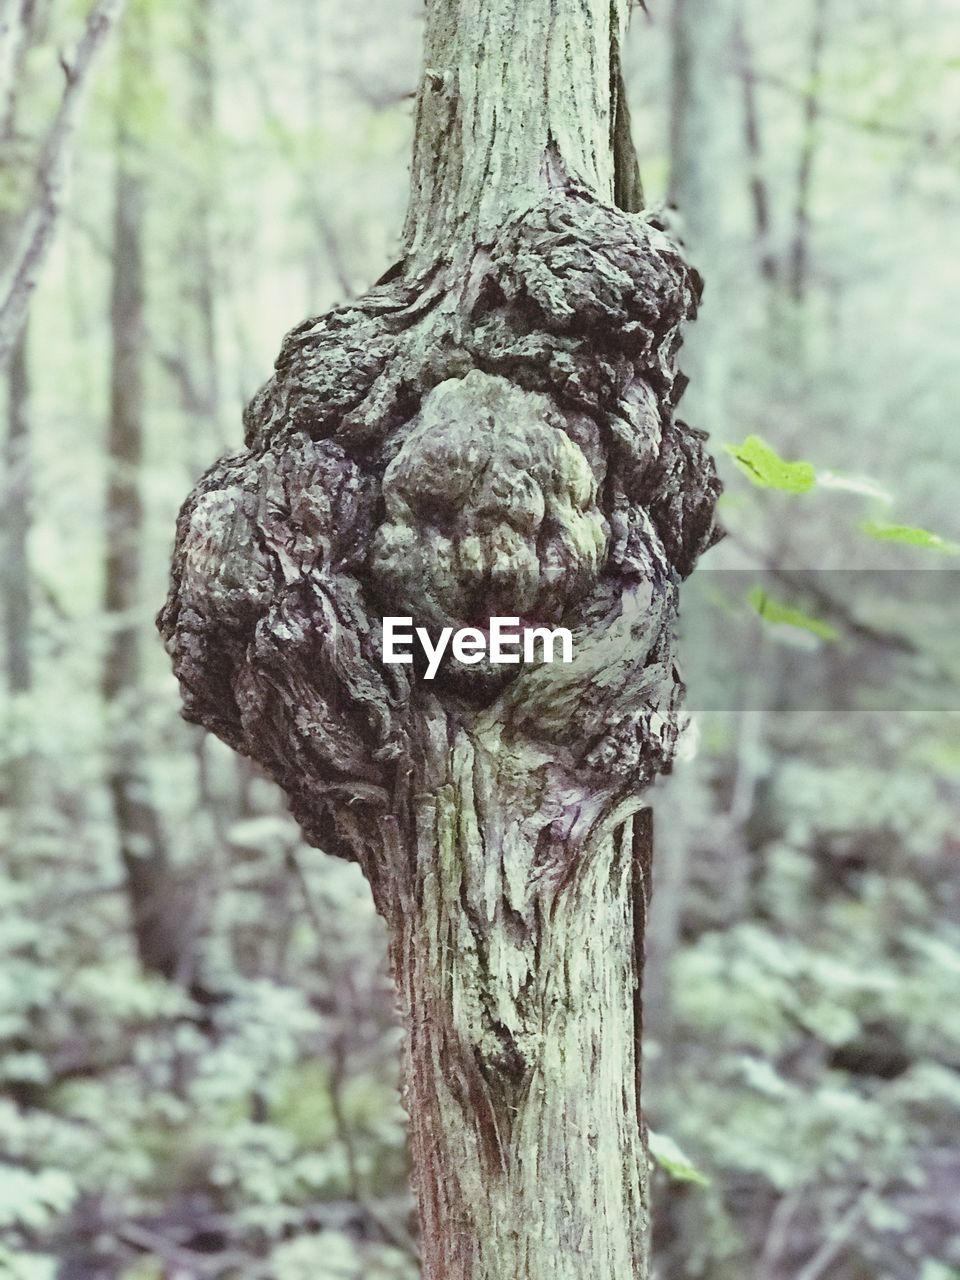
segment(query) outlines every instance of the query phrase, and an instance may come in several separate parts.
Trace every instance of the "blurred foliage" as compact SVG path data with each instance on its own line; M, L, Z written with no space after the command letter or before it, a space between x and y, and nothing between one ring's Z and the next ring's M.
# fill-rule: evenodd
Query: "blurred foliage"
M398 1077L400 1038L386 974L385 939L359 872L304 846L273 787L180 721L178 694L150 622L163 594L176 507L200 469L240 440L240 408L266 376L285 329L376 279L395 257L403 210L422 5L400 0L345 7L330 0L194 0L175 6L140 0L150 19L151 67L137 83L130 126L147 189L148 399L142 628L146 675L123 712L143 726L154 794L185 900L184 944L200 957L195 981L180 985L139 969L104 778L112 734L97 687L111 619L101 609L117 54L97 83L79 147L72 199L31 316L29 425L32 688L2 703L0 840L0 1274L30 1280L158 1280L205 1276L298 1280L407 1280L417 1274ZM955 1280L960 1274L960 835L960 715L943 710L837 712L777 708L784 689L804 675L829 692L848 679L849 642L870 621L874 635L855 661L883 675L891 642L866 586L831 600L820 579L770 588L787 624L745 632L740 659L759 692L753 710L696 712L678 768L657 796L657 884L648 969L647 1097L658 1162L657 1273L661 1280ZM812 82L806 59L814 4L738 6L750 62L732 45L714 121L727 155L703 320L728 373L725 405L689 396L689 416L746 445L724 458L726 542L710 555L715 570L940 569L946 595L955 581L935 548L960 542L954 475L960 460L957 265L947 252L960 205L960 68L951 0L855 0L828 7L824 69ZM669 19L666 1L636 19L628 70L645 185L655 199L666 189ZM0 186L4 210L23 193L31 146L56 104L56 57L83 10L70 0L49 0L25 65L17 134ZM810 203L809 277L798 300L787 284L808 95L819 102ZM929 600L898 621L923 659L937 604ZM839 634L837 644L790 645L804 618ZM770 209L767 243L759 242L750 182L761 178ZM748 81L756 95L760 148L751 152L743 113ZM936 676L950 702L957 664ZM891 502L924 527L893 525ZM758 473L767 489L746 482L735 461Z

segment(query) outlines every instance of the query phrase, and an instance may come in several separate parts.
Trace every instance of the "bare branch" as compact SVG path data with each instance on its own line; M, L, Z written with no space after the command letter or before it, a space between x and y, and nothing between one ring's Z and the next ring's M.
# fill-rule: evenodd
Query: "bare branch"
M796 1273L795 1280L818 1280L824 1274L844 1248L858 1225L870 1201L876 1194L876 1189L868 1186L837 1221L818 1250L804 1267Z
M83 34L71 60L61 58L65 79L61 100L41 151L32 200L23 217L0 303L0 368L6 363L25 320L31 298L50 250L63 201L72 140L77 128L85 89L97 56L123 9L124 0L96 0L88 15Z
M941 148L948 151L957 147L960 142L960 134L940 132L935 122L912 124L901 124L887 119L870 116L851 115L822 101L819 105L819 113L821 118L854 130L918 143L931 148ZM805 101L809 97L810 90L783 77L757 70L742 60L735 66L736 74L753 83Z

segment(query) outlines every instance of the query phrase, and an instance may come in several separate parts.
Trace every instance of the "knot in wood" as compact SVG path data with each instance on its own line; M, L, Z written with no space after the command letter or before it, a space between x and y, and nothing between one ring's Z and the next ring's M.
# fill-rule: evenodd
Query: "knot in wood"
M158 620L183 691L185 713L261 763L284 786L309 837L322 841L330 814L352 829L390 808L405 761L423 751L438 717L536 745L531 761L558 754L565 778L581 769L592 787L640 787L669 764L676 740L680 684L672 658L678 583L716 536L713 515L719 485L702 436L674 416L684 381L676 366L682 326L696 311L701 282L655 220L618 211L572 185L514 216L469 259L423 272L401 266L363 297L300 325L285 338L274 375L246 411L247 451L213 466L185 504L179 521L170 596ZM429 630L488 625L493 616L572 631L574 662L512 666L447 664L428 686L417 668L383 663L383 615L405 615Z
M592 462L565 429L566 421L546 395L522 391L503 378L474 370L462 379L448 380L430 391L406 430L382 481L385 516L374 537L368 570L378 596L389 612L413 615L415 622L435 628L447 626L488 628L492 617L518 617L529 624L559 623L573 602L584 597L595 584L606 555L610 531L597 499L605 468L595 440ZM488 673L478 666L467 671L484 681Z

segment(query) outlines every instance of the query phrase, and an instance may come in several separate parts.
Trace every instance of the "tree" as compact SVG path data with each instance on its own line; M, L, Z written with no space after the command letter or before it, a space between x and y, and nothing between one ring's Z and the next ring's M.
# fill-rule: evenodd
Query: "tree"
M60 103L39 151L33 192L23 211L5 282L0 290L0 368L9 360L26 318L30 301L51 247L62 206L72 147L84 94L97 58L109 32L122 11L124 0L96 0L87 16L85 27L72 59L60 58L65 80ZM23 43L22 29L28 25L22 13L14 13L14 4L6 3L0 13L0 97L5 117L10 119L16 94L12 82L18 68L17 48Z
M819 138L821 107L820 103L822 68L827 37L828 0L815 0L809 47L808 88L803 99L803 133L796 179L793 237L790 253L790 294L795 302L802 302L807 285L809 250L810 207L814 167Z
M731 164L733 118L728 70L732 39L732 11L730 0L674 0L672 16L672 60L670 135L670 199L683 214L684 238L711 283L700 322L684 361L693 380L696 416L713 431L724 432L729 377L724 315L732 288L728 276L729 251L728 184L724 177Z
M648 1169L639 1104L639 986L649 874L641 790L669 765L679 732L681 688L672 657L678 584L714 539L713 510L719 487L701 435L673 416L684 382L676 363L682 324L695 314L701 283L657 217L638 215L639 183L618 65L628 0L431 0L402 258L365 296L295 328L285 340L274 375L246 410L246 453L219 461L201 480L180 513L170 596L158 620L184 693L185 713L264 766L283 786L310 841L360 863L391 931L391 958L407 1028L405 1077L425 1276L433 1280L532 1280L649 1275ZM380 630L383 613L408 614L431 632L506 615L573 631L574 662L509 667L447 663L434 683L417 667L383 665Z
M24 327L13 351L7 374L7 407L8 425L4 448L6 477L4 512L4 550L2 582L6 687L13 706L22 705L33 686L31 639L33 617L28 538L31 523L30 512L29 366L27 332ZM13 747L6 769L8 800L18 828L22 826L35 796L35 770L31 743Z
M122 29L121 88L117 136L113 269L110 313L112 362L108 454L104 604L111 633L103 670L102 691L108 714L108 782L139 957L145 968L175 980L193 978L188 941L192 919L176 883L160 818L152 799L140 709L141 698L140 611L142 604L143 505L141 495L145 402L144 387L146 348L143 229L146 194L142 161L137 156L129 117L136 111L138 87L149 70L147 16L143 2L131 7Z
M6 431L4 443L3 563L0 578L2 588L5 686L13 701L24 702L34 683L31 647L33 602L30 579L29 538L31 523L30 373L29 347L25 315L9 357L6 381ZM0 156L8 173L13 173L22 64L32 41L31 14L27 5L17 3L0 7ZM6 768L9 803L20 827L33 798L33 763L30 747L15 747ZM0 210L0 250L6 257L14 231L6 209Z

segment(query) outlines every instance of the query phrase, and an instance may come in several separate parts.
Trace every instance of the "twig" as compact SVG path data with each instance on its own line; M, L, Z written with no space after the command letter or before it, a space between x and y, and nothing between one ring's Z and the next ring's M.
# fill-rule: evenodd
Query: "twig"
M765 1280L774 1273L775 1266L783 1254L789 1228L802 1201L802 1191L795 1189L780 1199L771 1217L770 1226L764 1241L756 1272L757 1280Z
M824 1273L842 1249L860 1220L869 1199L874 1193L874 1188L870 1187L861 1193L844 1215L839 1219L828 1237L806 1265L795 1275L794 1280L818 1280Z
M821 101L819 109L822 118L851 129L869 133L923 143L932 146L955 147L960 141L960 136L939 136L934 126L903 125L887 120L850 115ZM809 90L777 75L761 72L748 65L737 66L738 74L752 82L803 100L808 98Z
M226 1267L241 1267L249 1264L250 1258L237 1252L213 1254L203 1254L171 1242L153 1231L136 1223L130 1223L119 1227L116 1233L119 1239L142 1252L153 1254L178 1267L183 1268L188 1275L221 1273Z
M812 574L808 571L784 569L777 565L772 559L739 535L728 531L728 537L731 543L750 555L763 570L793 590L804 593L814 600L817 607L837 619L850 633L867 642L908 655L915 656L921 651L913 640L899 632L880 628L862 620L846 605L815 582Z
M279 142L285 156L297 169L303 183L308 206L316 228L327 252L337 283L346 299L354 297L357 291L347 269L340 242L327 213L312 169L305 169L293 132L276 109L258 61L249 56L247 64L251 80L257 95L265 123Z

